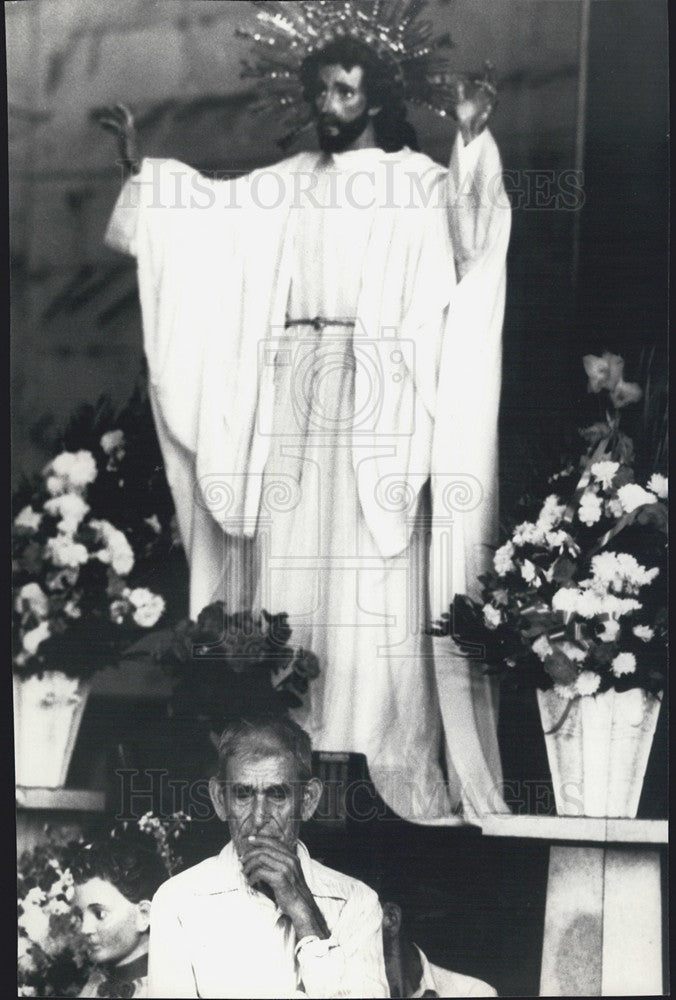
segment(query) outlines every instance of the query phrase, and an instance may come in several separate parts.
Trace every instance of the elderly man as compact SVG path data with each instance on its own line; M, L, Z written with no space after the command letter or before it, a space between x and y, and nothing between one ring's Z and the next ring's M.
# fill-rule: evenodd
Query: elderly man
M231 840L219 854L179 874L160 887L152 902L149 969L150 997L388 997L381 934L382 913L376 894L363 884L313 861L298 837L300 822L310 818L318 805L322 783L311 775L311 746L309 736L291 719L262 716L229 724L220 737L218 771L209 784L212 800L219 818L228 824Z

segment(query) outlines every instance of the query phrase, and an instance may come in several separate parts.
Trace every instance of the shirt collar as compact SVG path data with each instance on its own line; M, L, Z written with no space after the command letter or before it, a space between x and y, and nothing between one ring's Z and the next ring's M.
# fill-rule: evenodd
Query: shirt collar
M305 880L313 896L320 898L334 898L346 900L347 896L344 884L340 884L344 878L312 860L303 842L297 841L297 852ZM218 856L220 877L217 884L211 886L210 893L241 891L251 895L254 891L245 879L239 858L231 840L222 850Z
M414 945L419 955L422 968L422 975L418 987L415 992L411 994L412 998L421 998L426 990L437 991L428 960L423 951L416 945Z

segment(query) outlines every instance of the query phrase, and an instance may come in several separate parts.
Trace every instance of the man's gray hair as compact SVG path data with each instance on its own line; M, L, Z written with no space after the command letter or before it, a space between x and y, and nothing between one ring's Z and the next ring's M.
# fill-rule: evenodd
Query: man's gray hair
M254 742L256 754L264 754L268 751L273 753L281 750L292 756L296 765L298 781L307 782L312 776L312 749L310 737L300 726L287 716L262 713L233 719L228 721L220 736L218 744L218 769L220 778L225 780L227 759L238 753L246 743L250 747Z

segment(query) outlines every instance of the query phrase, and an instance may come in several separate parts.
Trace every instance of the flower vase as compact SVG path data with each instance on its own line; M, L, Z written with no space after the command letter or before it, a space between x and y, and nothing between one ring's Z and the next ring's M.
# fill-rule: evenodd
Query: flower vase
M64 786L82 717L90 690L90 683L69 676L59 671L47 670L40 676L34 675L24 678L13 676L14 708L15 761L16 784L25 787L59 788Z
M577 697L570 701L562 699L553 689L536 691L554 791L557 814L565 816L635 818L662 699L637 688L622 692L609 690L597 695Z

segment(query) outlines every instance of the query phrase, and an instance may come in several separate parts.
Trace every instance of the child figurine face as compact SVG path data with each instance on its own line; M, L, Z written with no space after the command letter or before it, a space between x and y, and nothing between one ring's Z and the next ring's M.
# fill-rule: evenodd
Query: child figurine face
M73 904L75 912L81 917L81 931L87 943L92 958L97 964L104 963L119 965L136 959L147 951L150 914L150 903L147 899L137 903L131 902L111 883L97 877L75 886Z

